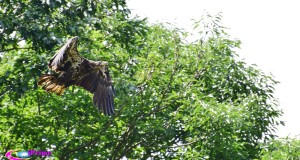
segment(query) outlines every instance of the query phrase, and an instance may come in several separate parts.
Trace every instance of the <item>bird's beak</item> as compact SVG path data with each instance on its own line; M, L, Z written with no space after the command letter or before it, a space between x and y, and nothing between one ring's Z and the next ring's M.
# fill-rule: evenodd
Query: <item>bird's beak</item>
M103 63L101 65L107 66L109 64L107 63L109 62L105 61L100 62Z

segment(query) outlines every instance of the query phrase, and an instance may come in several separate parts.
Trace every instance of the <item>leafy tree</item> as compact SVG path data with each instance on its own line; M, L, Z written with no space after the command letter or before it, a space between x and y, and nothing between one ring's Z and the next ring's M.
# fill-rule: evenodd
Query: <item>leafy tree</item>
M300 158L300 141L298 137L298 140L296 136L295 138L288 137L284 138L270 140L268 143L263 144L263 149L261 153L262 156L261 157L262 160L277 159L285 159L289 160L298 159Z
M4 1L0 5L1 16L0 45L1 60L0 67L0 96L1 112L0 117L1 143L0 147L4 154L7 150L16 148L50 150L60 159L119 159L123 157L130 159L145 159L149 158L162 159L249 159L260 158L260 142L275 137L272 133L281 122L276 119L282 114L276 107L278 102L272 96L276 82L273 78L252 66L248 66L242 61L238 61L234 49L239 47L241 41L232 39L221 25L221 16L203 16L195 27L199 31L198 40L190 43L184 40L188 34L172 26L158 25L149 25L146 20L129 19L125 1L83 1L79 0L67 1L24 1L16 0L14 1ZM71 87L61 97L48 93L37 87L36 78L47 71L47 62L68 36L80 35L79 51L84 57L109 61L117 95L116 100L116 114L110 118L98 113L92 104L91 94L79 87ZM24 47L17 43L25 39Z

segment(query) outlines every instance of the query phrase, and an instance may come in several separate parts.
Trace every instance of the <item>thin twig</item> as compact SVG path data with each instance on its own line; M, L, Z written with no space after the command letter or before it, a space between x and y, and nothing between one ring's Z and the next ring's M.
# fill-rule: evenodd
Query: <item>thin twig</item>
M27 49L28 49L28 50L33 48L31 47L21 48L13 47L15 48L5 49L0 51L1 52L5 52L13 50L20 50Z

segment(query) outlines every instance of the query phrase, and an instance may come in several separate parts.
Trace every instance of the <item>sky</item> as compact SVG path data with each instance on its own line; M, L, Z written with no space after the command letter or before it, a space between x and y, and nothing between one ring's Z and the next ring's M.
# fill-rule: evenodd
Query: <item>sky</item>
M256 64L258 68L267 73L271 73L280 84L275 87L276 91L274 96L279 99L279 108L283 110L284 114L280 119L285 121L286 125L279 127L276 133L279 137L284 137L288 136L292 137L300 135L300 109L299 104L300 78L300 74L299 70L300 66L300 56L298 46L300 46L300 1L294 0L253 0L249 1L233 0L142 0L128 0L127 4L131 11L132 16L137 15L142 18L147 17L150 23L163 22L170 22L176 24L176 26L191 32L193 21L190 19L199 19L205 11L211 14L222 12L223 20L223 26L230 28L229 33L233 38L239 38L242 43L241 48L236 52L249 64Z

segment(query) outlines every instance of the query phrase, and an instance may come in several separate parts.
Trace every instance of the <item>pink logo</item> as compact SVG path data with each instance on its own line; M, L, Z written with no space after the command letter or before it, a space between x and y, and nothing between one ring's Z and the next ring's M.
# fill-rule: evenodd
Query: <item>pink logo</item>
M12 153L16 151L14 150L9 150L11 151L7 152L5 156L10 160L24 160L29 158L17 158L12 156Z
M55 158L50 156L53 154L49 151L39 151L33 150L25 151L15 150L11 150L9 151L4 155L10 160L24 160L29 159L29 157L33 156L31 155L42 156L49 156L50 159L54 159Z

